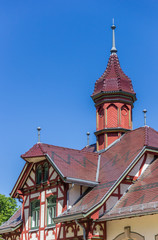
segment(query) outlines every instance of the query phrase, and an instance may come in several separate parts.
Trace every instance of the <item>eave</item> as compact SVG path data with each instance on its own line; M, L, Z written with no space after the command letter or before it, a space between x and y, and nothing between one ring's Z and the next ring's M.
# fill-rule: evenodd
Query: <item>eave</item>
M119 128L105 128L98 131L94 132L95 136L96 136L102 133L115 132L120 132L124 133L128 131L130 131L130 129L128 129L117 127Z
M9 227L3 228L1 231L0 229L0 234L9 233L14 231L18 229L22 224L22 222L15 227L11 227L7 228Z
M120 101L120 97L125 97L129 100L125 100L128 101L131 103L131 102L135 102L137 100L136 95L135 93L131 93L123 91L101 91L96 94L94 95L91 95L92 98L95 103L96 103L96 100L104 99L105 97L108 98L108 97L110 98L111 96L119 98L118 99L118 101ZM106 100L107 99L103 100L106 101Z

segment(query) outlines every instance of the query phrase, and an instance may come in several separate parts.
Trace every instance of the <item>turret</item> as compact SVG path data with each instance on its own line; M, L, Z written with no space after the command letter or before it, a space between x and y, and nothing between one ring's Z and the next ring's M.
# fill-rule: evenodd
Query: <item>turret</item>
M92 98L95 104L96 110L96 130L95 134L97 139L97 150L99 151L104 149L112 143L117 139L121 137L125 132L132 130L132 114L133 104L136 99L136 95L133 89L132 83L129 77L126 75L124 73L120 66L119 60L117 54L117 50L115 46L115 28L114 21L112 27L112 45L111 54L105 71L101 77L96 81L94 91L92 95Z

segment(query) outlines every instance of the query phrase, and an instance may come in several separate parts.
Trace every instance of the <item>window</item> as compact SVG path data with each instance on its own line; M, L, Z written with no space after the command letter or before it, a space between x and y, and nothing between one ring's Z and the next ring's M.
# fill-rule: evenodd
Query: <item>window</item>
M37 165L36 172L36 184L40 184L42 182L46 182L48 180L49 166L47 162L43 163L45 164L41 164Z
M55 216L56 218L56 196L52 196L48 198L47 201L47 223L48 227L50 225L55 225L53 219Z
M49 168L48 167L48 163L45 163L43 166L43 182L46 182L48 179L48 172Z
M39 227L39 221L40 207L40 200L36 200L32 202L31 205L31 228L35 228Z
M42 177L42 169L41 165L38 165L36 171L36 182L37 184L41 183Z

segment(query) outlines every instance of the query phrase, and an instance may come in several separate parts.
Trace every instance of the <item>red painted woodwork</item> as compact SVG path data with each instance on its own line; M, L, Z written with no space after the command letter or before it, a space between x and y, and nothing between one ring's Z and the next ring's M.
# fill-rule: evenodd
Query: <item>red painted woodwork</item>
M104 146L105 142L104 138L104 134L100 134L98 137L98 147L99 149L97 150L101 150L105 148Z
M107 133L107 145L109 145L113 143L114 141L118 139L118 133L116 132L117 133L113 132L110 132L112 133Z

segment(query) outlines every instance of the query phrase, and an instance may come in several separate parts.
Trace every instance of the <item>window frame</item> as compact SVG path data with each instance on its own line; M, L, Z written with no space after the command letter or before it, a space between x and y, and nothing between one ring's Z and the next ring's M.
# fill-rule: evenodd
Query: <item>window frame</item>
M53 218L57 217L56 216L57 207L57 203L56 199L57 201L57 196L56 195L52 195L47 198L47 224L48 228L50 226L55 226L55 224L53 220ZM51 212L51 216L52 214L51 219L51 223L48 222L49 220L49 210L50 208L54 210L52 211ZM55 201L54 203L52 202L53 203L49 203L49 199L50 201L51 199Z
M31 202L31 229L38 229L40 224L40 204L40 200L38 199L34 200ZM34 227L33 224L33 216L34 218L33 213L35 213L35 218ZM36 203L38 203L39 205L39 206L32 206L36 204Z

